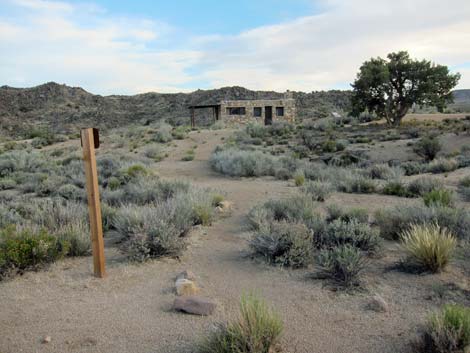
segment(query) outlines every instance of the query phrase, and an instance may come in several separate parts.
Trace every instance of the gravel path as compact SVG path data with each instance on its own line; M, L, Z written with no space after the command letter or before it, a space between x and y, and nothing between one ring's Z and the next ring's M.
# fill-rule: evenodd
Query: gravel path
M266 199L286 196L297 191L288 182L269 179L233 179L223 177L212 172L207 161L211 151L230 131L203 131L181 141L168 159L158 164L158 173L163 177L189 180L195 184L221 190L234 205L232 213L220 219L211 227L196 229L191 236L191 245L180 260L168 259L136 265L121 262L115 248L107 248L108 277L103 280L92 278L92 258L68 259L54 264L49 270L25 275L0 284L0 353L36 352L165 353L193 353L195 344L208 331L214 322L228 320L236 315L241 294L252 291L259 293L278 310L285 322L284 344L287 352L296 353L389 353L406 352L410 341L426 315L442 303L438 300L430 297L430 287L436 283L459 282L463 287L468 286L455 268L441 275L414 276L386 270L398 257L395 244L387 244L384 257L374 260L367 272L367 290L353 295L333 291L324 287L322 282L309 280L307 270L292 271L275 268L246 257L246 212L255 204ZM174 276L184 269L191 269L196 275L203 294L218 301L216 313L210 317L198 317L172 312ZM398 202L398 198L369 195L350 195L334 194L332 202L356 205L374 205L378 207ZM390 306L390 313L379 313L365 309L372 293L380 293ZM195 161L183 162L179 160L186 150L194 144L198 145ZM44 336L51 336L51 343L40 343Z

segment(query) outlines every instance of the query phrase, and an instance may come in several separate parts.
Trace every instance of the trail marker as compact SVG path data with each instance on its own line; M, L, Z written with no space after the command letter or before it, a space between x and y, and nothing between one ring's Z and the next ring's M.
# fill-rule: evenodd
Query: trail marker
M104 243L103 239L102 222L100 202L98 180L95 152L95 148L99 148L99 134L98 129L92 128L85 128L81 130L81 142L83 150L83 157L85 169L86 183L90 224L94 270L94 276L101 278L106 277L105 268Z

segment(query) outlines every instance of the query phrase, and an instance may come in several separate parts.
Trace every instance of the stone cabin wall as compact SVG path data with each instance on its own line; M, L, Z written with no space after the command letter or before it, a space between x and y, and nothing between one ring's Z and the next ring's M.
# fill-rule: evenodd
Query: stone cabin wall
M244 124L251 122L256 122L260 124L264 124L265 118L265 106L272 106L272 122L280 121L295 122L295 99L287 98L289 99L267 100L238 100L224 101L220 102L221 106L220 111L220 119L229 125ZM245 115L230 115L227 108L235 108L238 107L245 107ZM284 107L284 116L277 116L276 111L277 107ZM254 117L254 107L261 108L261 117Z

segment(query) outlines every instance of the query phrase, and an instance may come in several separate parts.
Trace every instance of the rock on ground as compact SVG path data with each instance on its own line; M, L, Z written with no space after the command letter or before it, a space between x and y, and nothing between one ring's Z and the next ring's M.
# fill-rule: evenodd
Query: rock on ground
M173 309L179 311L185 312L190 314L208 316L206 315L211 315L214 311L216 307L216 303L212 300L208 298L197 296L185 296L176 298L173 305Z

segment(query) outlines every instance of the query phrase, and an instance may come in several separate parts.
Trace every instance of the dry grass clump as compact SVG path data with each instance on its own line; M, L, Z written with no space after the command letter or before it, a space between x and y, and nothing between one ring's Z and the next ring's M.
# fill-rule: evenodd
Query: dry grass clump
M419 340L416 345L418 351L424 353L454 353L467 352L470 347L470 308L458 305L453 305L449 304L444 306L440 312L434 314L430 317L424 330Z
M241 297L240 310L240 316L236 321L226 324L219 324L216 330L209 335L198 347L198 352L203 353L271 353L280 352L280 339L283 329L283 325L282 321L277 313L267 305L265 301L253 295Z
M425 270L433 272L438 272L445 268L452 258L457 242L454 236L446 228L441 228L437 223L424 225L412 225L409 230L405 231L401 236L402 246L408 256L406 261Z

